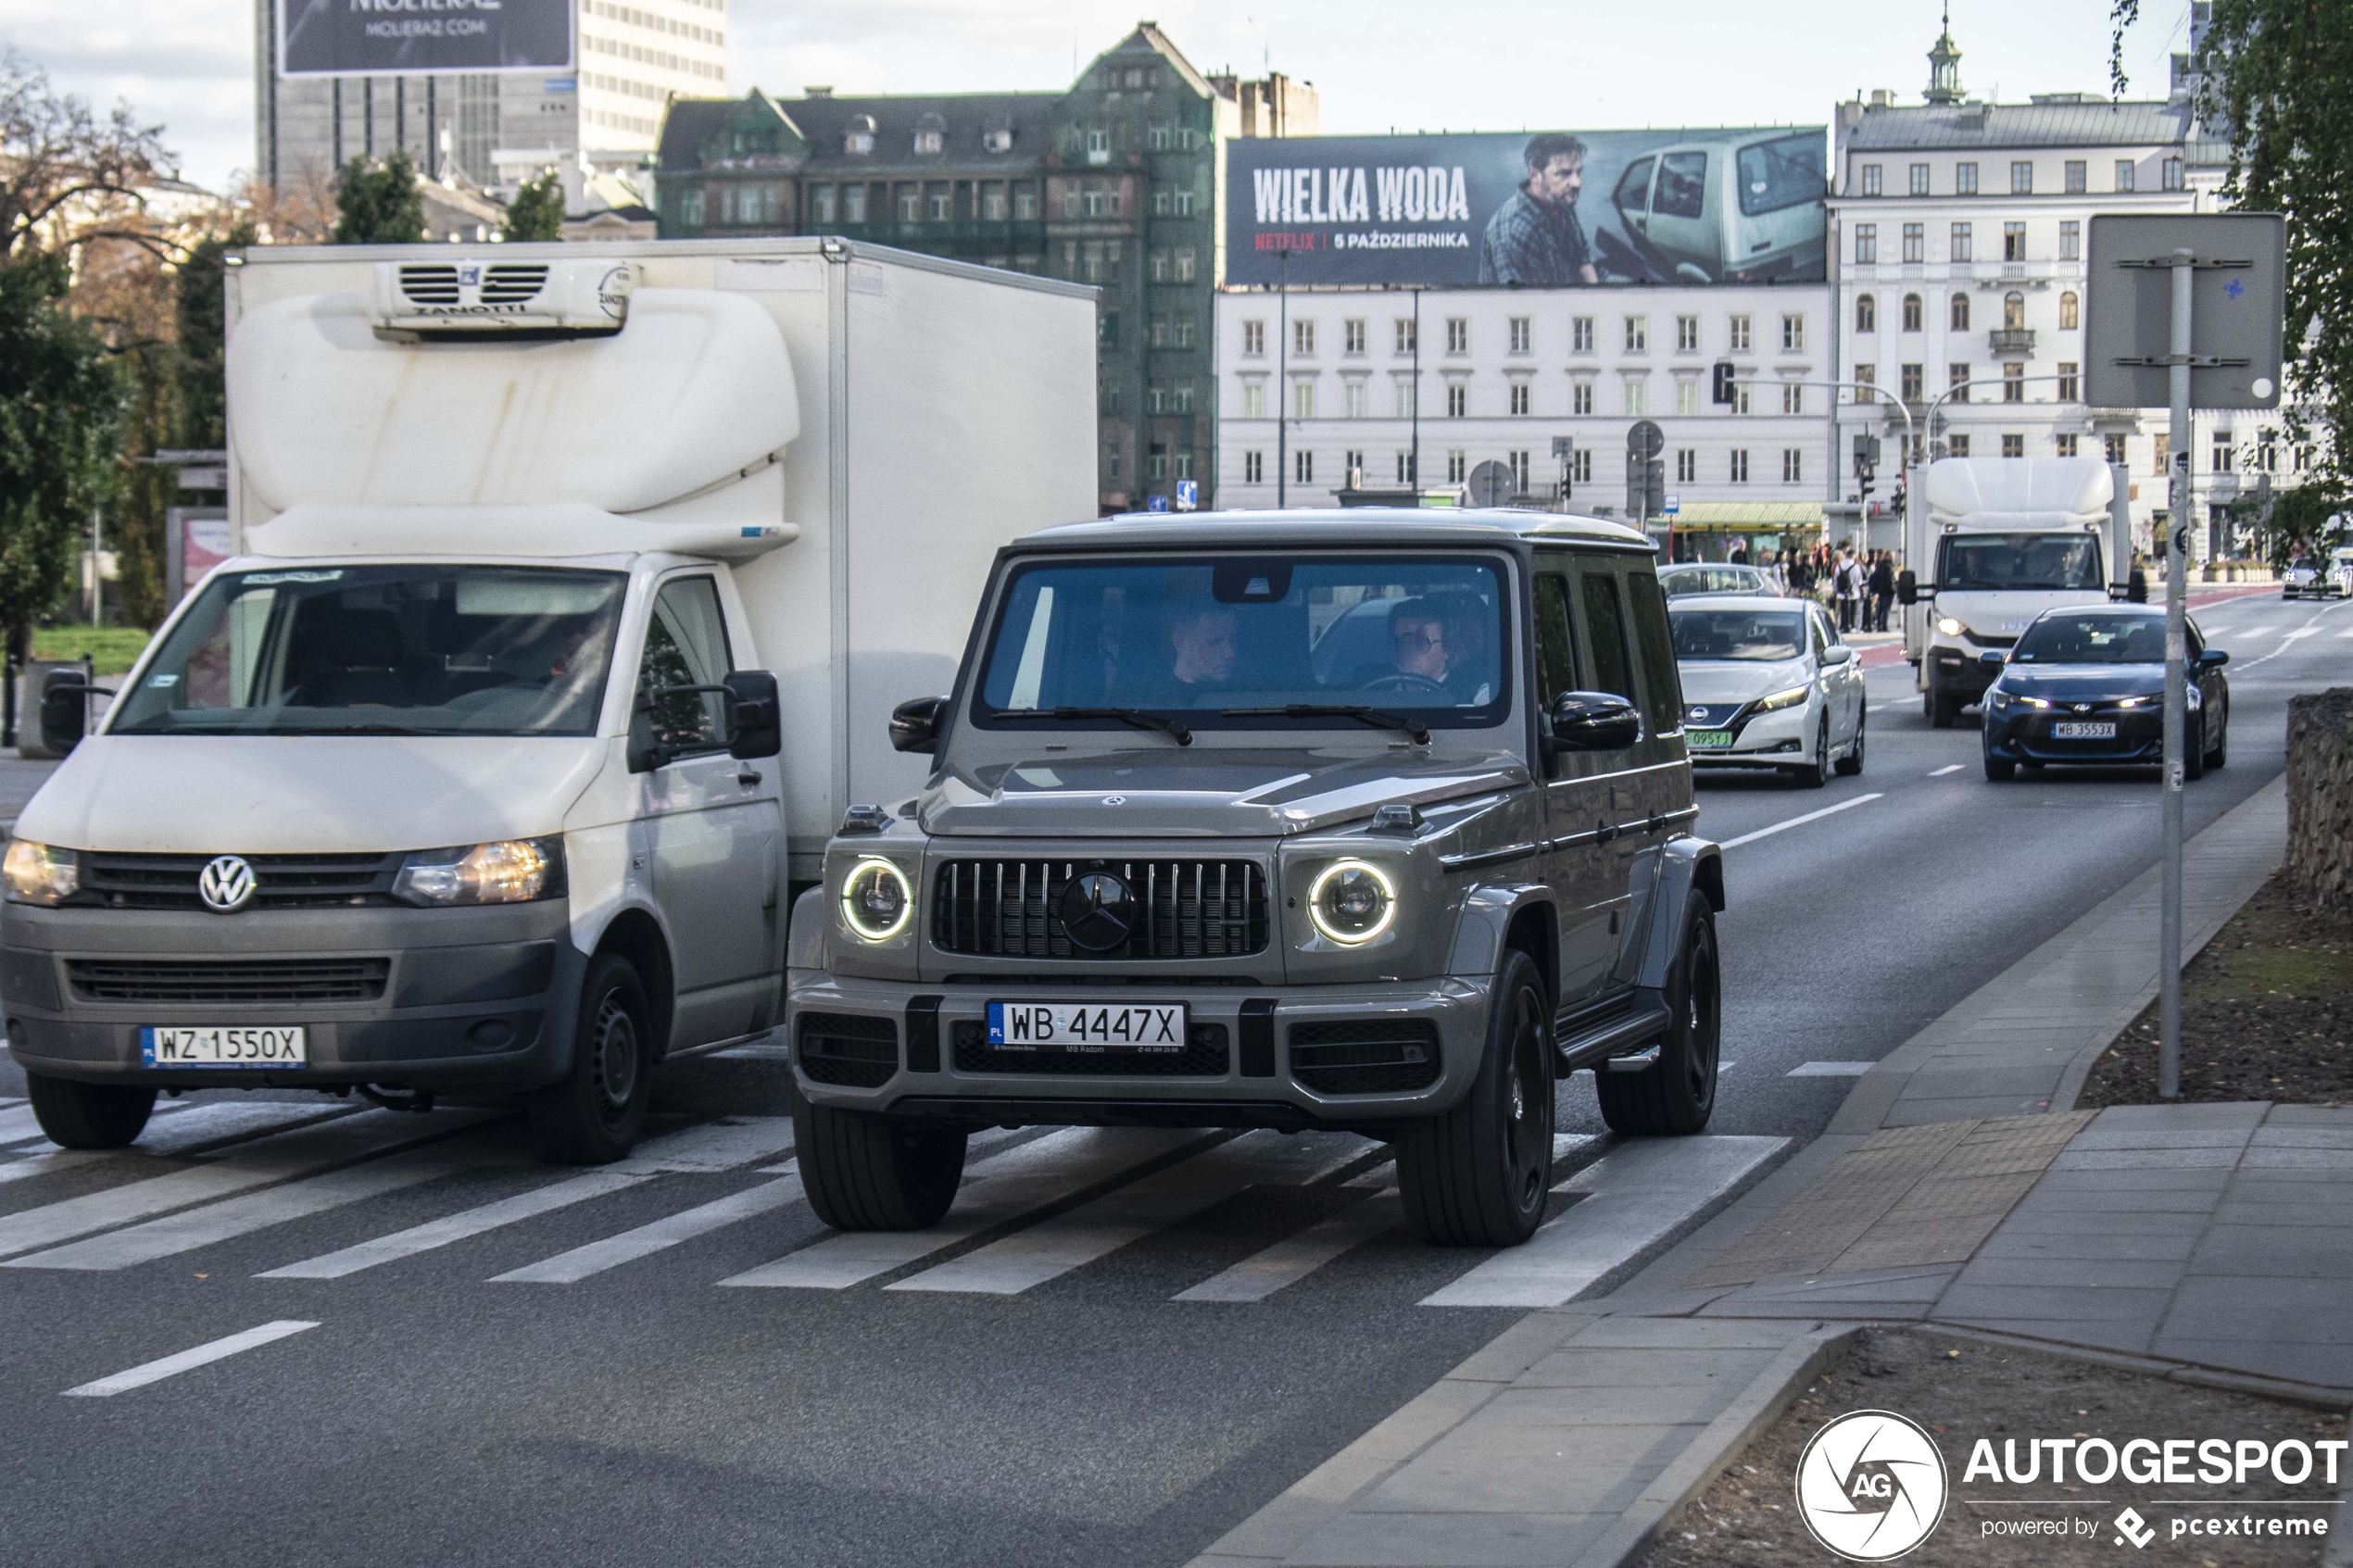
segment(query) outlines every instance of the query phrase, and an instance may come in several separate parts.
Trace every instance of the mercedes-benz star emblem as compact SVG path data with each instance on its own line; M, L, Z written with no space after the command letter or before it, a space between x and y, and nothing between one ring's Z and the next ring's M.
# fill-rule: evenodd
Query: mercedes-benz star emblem
M208 861L198 873L197 889L201 899L208 909L224 913L236 911L250 901L256 890L256 881L251 866L243 858L233 855L221 855Z
M1124 945L1130 936L1135 911L1130 889L1121 877L1106 872L1089 872L1074 878L1064 888L1057 902L1057 913L1071 944L1088 952L1108 952Z

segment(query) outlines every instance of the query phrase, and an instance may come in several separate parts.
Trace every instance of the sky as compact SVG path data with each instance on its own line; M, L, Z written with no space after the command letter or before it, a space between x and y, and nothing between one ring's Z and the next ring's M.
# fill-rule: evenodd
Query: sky
M1884 86L1915 104L1928 74L1925 53L1938 31L1938 0L1679 0L1654 6L1579 0L1488 0L1466 8L1394 0L1151 0L1154 19L1199 69L1257 75L1271 68L1317 85L1325 133L1827 122L1833 102ZM815 82L843 93L1054 90L1133 27L1138 8L1068 0L729 0L730 92L760 87L784 97ZM188 179L219 190L252 163L254 0L0 0L0 40L46 69L57 86L107 108L119 98L164 132ZM2108 0L1957 0L1952 24L1969 93L2019 102L2033 92L2107 91ZM2186 48L2188 0L2143 0L2144 19L2126 39L2132 95L2163 96L2170 52Z

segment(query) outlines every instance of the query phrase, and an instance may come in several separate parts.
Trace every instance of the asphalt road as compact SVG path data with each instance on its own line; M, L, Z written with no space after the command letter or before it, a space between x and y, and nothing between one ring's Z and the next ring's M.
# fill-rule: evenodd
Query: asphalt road
M1007 1221L881 1271L840 1255L794 1193L774 1099L731 1127L676 1112L643 1163L588 1176L534 1165L511 1123L347 1110L309 1098L260 1106L216 1093L158 1117L143 1154L48 1157L0 1105L0 1316L10 1327L0 1400L7 1442L0 1563L672 1563L813 1564L1179 1562L1422 1389L1519 1314L1509 1305L1421 1305L1436 1291L1478 1300L1485 1256L1418 1248L1385 1224L1378 1145L1026 1132L975 1151ZM1875 671L1868 771L1818 791L1725 777L1703 784L1701 831L1728 841L1817 810L1845 809L1729 849L1727 1076L1706 1148L1724 1179L1687 1199L1688 1223L1826 1122L1851 1080L1793 1068L1874 1060L2155 860L2158 817L2153 771L1983 781L1974 729L1929 730L1902 665ZM2193 833L2279 771L2285 699L2353 669L2353 608L2284 605L2269 595L2200 612L2233 658L2232 763L2188 788ZM1647 1232L1594 1224L1559 1255L1640 1258ZM1606 1193L1626 1151L1599 1137L1568 1152L1587 1190ZM1583 1080L1563 1088L1564 1133L1600 1132ZM183 1371L153 1362L203 1346L219 1358ZM1563 1196L1562 1228L1609 1211ZM796 1284L721 1285L774 1264ZM705 1063L677 1085L736 1083Z

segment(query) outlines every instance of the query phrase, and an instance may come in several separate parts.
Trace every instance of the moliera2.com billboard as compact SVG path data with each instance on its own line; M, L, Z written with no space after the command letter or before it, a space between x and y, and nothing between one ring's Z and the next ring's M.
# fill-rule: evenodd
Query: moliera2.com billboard
M334 74L387 75L526 71L568 74L574 61L574 0L276 0L279 19L279 72L283 76Z
M1580 286L1617 283L1819 282L1825 278L1825 128L1805 127L1248 139L1227 141L1227 282L1233 286L1346 284Z

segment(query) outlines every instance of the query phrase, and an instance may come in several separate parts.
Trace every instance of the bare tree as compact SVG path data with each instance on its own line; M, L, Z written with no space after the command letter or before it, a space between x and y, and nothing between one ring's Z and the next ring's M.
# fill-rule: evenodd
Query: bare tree
M159 181L176 181L176 161L163 145L161 126L141 126L128 106L120 103L103 120L84 99L55 92L44 70L11 47L0 55L0 266L11 263L29 251L72 248L105 238L168 248L146 220L147 192Z

